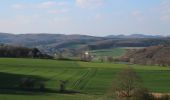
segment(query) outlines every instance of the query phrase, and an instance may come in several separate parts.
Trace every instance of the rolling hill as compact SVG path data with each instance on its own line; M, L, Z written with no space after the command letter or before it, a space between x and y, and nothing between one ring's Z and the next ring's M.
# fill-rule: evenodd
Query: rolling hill
M129 38L124 38L125 36L114 37L110 36L103 37L99 37L84 35L80 35L76 34L74 35L56 34L39 33L35 34L18 34L18 35L6 33L0 33L0 43L20 46L31 47L31 48L35 47L39 49L43 52L51 54L55 53L57 50L66 49L74 49L80 51L85 50L89 50L108 49L118 47L146 47L155 45L166 44L170 44L170 38L167 37L144 35L135 34L130 36L126 36Z
M121 34L123 35L110 35L106 37L113 38L160 38L164 36L159 35L151 35L137 34L125 35Z
M153 46L142 49L134 50L130 50L130 51L126 53L125 57L127 57L131 63L140 64L149 65L153 65L168 66L170 65L170 45L161 45L157 46Z

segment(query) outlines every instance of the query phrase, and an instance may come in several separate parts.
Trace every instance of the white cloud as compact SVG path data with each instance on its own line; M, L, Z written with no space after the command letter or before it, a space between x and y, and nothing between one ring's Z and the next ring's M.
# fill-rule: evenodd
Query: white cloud
M140 16L141 14L141 12L139 11L136 11L132 12L132 15L135 16Z
M70 9L66 8L67 2L63 1L58 2L54 1L44 1L46 2L42 2L34 4L33 3L29 4L14 4L13 3L12 8L19 10L23 10L23 11L27 9L31 9L34 10L35 9L37 11L42 10L47 13L54 14L59 14L68 12L69 10Z
M76 4L77 6L82 8L91 7L99 7L103 5L104 3L104 1L102 0L76 0Z
M48 11L49 13L54 14L59 14L68 12L68 9L62 9L58 10L52 10Z
M65 6L66 4L66 2L61 2L49 1L45 1L47 2L43 2L41 3L36 5L37 7L42 8L48 8L56 6Z
M0 19L0 30L4 31L5 32L17 33L21 33L25 31L26 29L29 33L29 29L30 31L33 27L37 27L35 25L39 19L39 16L38 15L26 16L21 15L17 15L17 16L10 18L6 18Z
M12 8L19 9L23 9L25 5L19 4L14 4L13 3Z
M43 2L35 4L14 4L13 3L12 8L20 9L27 8L45 8L58 7L58 6L61 7L66 5L67 3L63 1L58 2L52 1L46 1L44 2Z
M163 21L170 21L170 1L168 0L163 0L158 8L158 10L160 14L160 20Z
M170 21L170 14L168 15L161 16L161 18L159 18L163 21Z
M144 16L143 16L142 12L137 10L138 11L134 11L133 10L132 15L136 20L141 22L142 21L144 20Z
M67 22L71 20L69 17L57 17L52 20L56 22ZM55 22L51 22L53 23Z
M96 14L94 17L95 20L102 20L103 19L103 15L101 14Z

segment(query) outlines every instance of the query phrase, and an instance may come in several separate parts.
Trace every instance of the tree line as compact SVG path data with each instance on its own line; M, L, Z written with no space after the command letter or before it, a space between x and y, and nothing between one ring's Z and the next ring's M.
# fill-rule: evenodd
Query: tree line
M52 58L52 57L46 54L42 53L39 49L35 48L30 48L18 46L6 45L1 44L0 47L0 57L6 57L21 58Z
M124 56L119 59L120 61L129 62L133 64L151 65L166 66L170 66L170 52L169 54L170 49L170 45L160 45L158 46L153 46L142 49L137 50L133 49L135 50L129 50Z

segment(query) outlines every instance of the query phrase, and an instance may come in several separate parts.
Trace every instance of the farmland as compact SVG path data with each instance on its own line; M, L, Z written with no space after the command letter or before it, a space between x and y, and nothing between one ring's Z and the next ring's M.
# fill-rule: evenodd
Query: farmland
M68 61L46 60L38 59L8 58L0 58L0 86L1 90L0 99L5 100L10 100L15 97L15 100L30 100L30 98L34 100L40 99L43 100L57 100L55 99L63 100L67 100L68 98L71 100L92 100L101 98L103 95L107 93L111 85L114 78L114 76L118 71L124 67L128 66L132 66L137 72L141 77L143 80L144 86L146 86L151 92L162 93L170 93L170 86L169 88L170 80L170 68L166 67L151 66L133 65L118 64L108 63L95 63L75 61ZM71 94L49 93L24 93L20 91L17 91L17 86L20 79L26 77L30 77L38 79L42 81L45 81L45 85L47 89L54 90L54 91L59 89L60 80L68 80L67 89L68 90L76 92L76 93Z
M112 48L114 49L109 49L97 50L93 50L90 52L94 55L99 56L111 56L118 57L122 55L126 52L125 48Z
M117 47L117 48L103 49L97 50L93 50L89 52L96 56L108 56L119 57L123 55L128 51L126 50L137 49L141 49L145 47Z

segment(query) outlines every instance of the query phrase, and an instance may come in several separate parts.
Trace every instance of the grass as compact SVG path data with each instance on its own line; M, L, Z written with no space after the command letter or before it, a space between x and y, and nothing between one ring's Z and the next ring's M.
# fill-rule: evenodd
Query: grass
M118 57L124 54L126 51L124 48L115 48L111 49L107 49L99 50L95 50L91 51L92 54L98 56L109 56Z
M108 56L119 57L123 55L128 51L126 50L135 49L141 49L145 47L118 47L116 48L106 49L94 50L90 51L93 55L100 56Z
M30 100L30 99L35 100L39 99L44 100L56 100L54 99L63 100L99 100L102 95L106 94L110 87L115 74L121 69L124 67L128 66L132 66L142 78L145 86L152 92L165 93L170 93L170 86L169 88L170 80L170 68L166 67L153 66L131 65L122 64L102 63L93 63L74 61L59 61L53 60L31 59L25 59L19 58L21 59L7 58L0 58L0 88L17 88L18 81L22 78L27 77L32 77L41 80L45 81L46 87L49 89L55 90L59 89L60 80L67 80L69 81L67 87L68 90L71 90L76 91L81 93L71 94L60 94L56 93L38 94L33 95L28 93L29 94L16 93L16 90L13 94L13 92L5 92L5 93L1 90L0 96L0 100L10 100L14 98L17 100Z
M98 99L99 100L98 98L101 98L99 97L86 95L78 94L73 95L65 94L52 94L38 95L19 95L7 94L3 94L1 95L0 96L0 100L94 100Z

